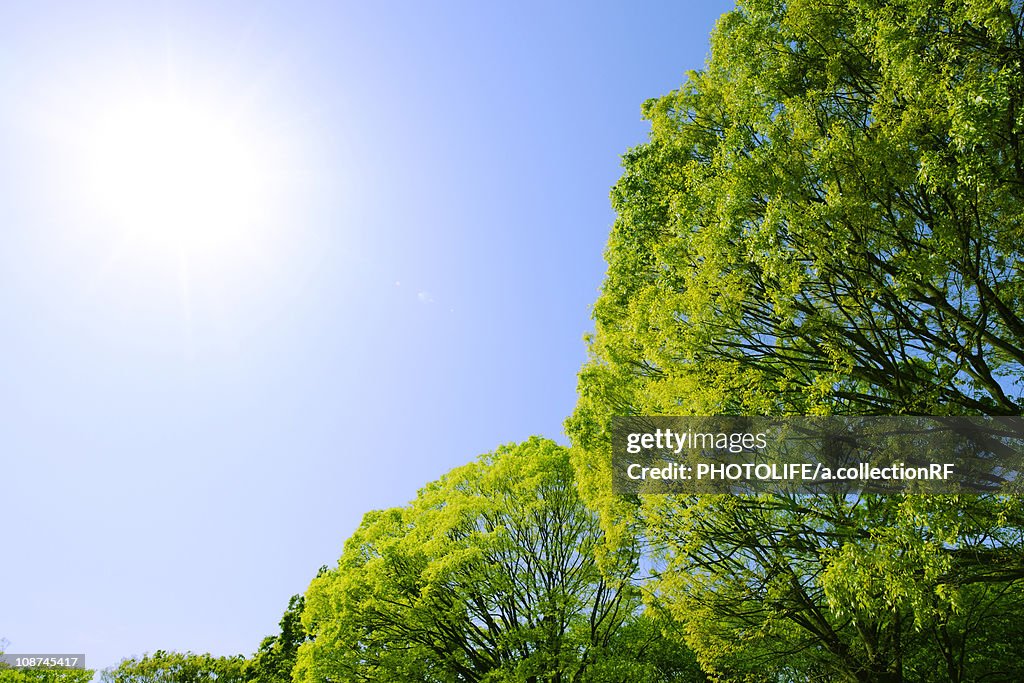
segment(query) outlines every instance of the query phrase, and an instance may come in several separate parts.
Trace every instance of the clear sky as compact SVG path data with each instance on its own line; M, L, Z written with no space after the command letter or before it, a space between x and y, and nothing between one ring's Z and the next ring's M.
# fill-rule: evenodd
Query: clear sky
M623 151L647 138L639 105L678 86L707 56L709 31L728 3L372 2L41 2L3 3L0 13L0 229L0 633L11 652L85 652L90 668L160 649L249 655L275 628L291 594L304 591L320 564L333 564L365 511L407 503L422 484L500 444L540 434L563 441L561 422L572 411L590 313L604 270L603 251L613 216L607 200Z

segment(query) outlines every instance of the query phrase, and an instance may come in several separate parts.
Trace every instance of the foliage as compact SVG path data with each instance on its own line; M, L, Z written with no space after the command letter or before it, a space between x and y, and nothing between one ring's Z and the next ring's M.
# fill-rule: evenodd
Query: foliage
M667 680L674 670L663 662L645 663L641 653L658 648L680 651L663 642L659 631L638 617L638 595L632 584L636 555L627 546L599 561L596 555L601 539L596 516L578 498L566 449L536 436L523 444L504 446L426 486L409 506L366 514L358 531L347 542L337 567L314 580L307 593L303 621L312 639L301 646L295 679L307 683L327 681L465 681L510 682L627 681L640 683ZM671 680L692 680L699 674L691 660L688 678L676 677Z
M19 669L7 668L0 666L0 683L88 683L93 679L94 671L85 669Z
M117 667L104 670L102 674L102 683L246 683L248 679L246 659L240 655L232 657L215 657L209 654L182 653L159 650L139 658L129 658L122 660Z
M1019 270L1024 251L1024 172L1018 141L1022 89L1020 24L1008 3L968 3L953 12L926 1L818 3L753 0L722 19L712 40L712 61L681 90L644 105L653 129L651 141L625 156L626 172L612 196L619 217L608 248L609 274L594 313L600 329L593 348L600 358L616 364L634 363L628 374L644 380L644 410L678 410L682 403L752 412L946 413L1019 414L1024 340L1024 281Z
M579 404L567 424L585 496L600 509L611 538L645 538L659 562L651 590L704 663L729 680L1019 680L1024 674L1012 655L1023 634L1024 511L1019 500L993 497L901 498L616 498L610 494L610 416L637 414L1021 414L1024 371L1024 162L1021 155L1024 95L1022 5L1008 0L952 2L851 0L839 2L748 0L719 20L706 69L690 74L684 88L644 105L652 138L624 156L625 173L611 194L617 217L607 250L608 273L593 314L598 328L590 341L591 359L581 372Z
M301 621L301 615L304 605L304 596L294 594L290 599L286 610L279 623L280 631L278 635L265 637L259 648L249 662L248 677L251 683L290 683L292 679L291 672L295 665L298 648L306 639L306 632ZM325 566L320 572L327 571Z

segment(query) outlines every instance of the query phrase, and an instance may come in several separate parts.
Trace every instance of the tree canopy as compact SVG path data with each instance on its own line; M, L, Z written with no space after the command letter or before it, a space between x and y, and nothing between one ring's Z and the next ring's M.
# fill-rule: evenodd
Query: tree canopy
M752 1L721 19L707 70L693 74L684 89L644 105L653 127L652 142L631 151L613 200L620 215L609 250L609 279L595 313L605 342L617 350L635 349L640 373L668 392L650 393L655 407L677 408L679 397L710 386L720 389L712 402L756 412L948 413L1019 414L1024 339L1021 271L1024 174L1018 137L1022 86L1019 8L1008 3L959 3L951 10L931 2L787 3ZM698 390L680 392L684 373Z
M1020 6L1009 2L968 2L944 5L928 1L815 3L751 0L719 20L707 69L691 74L684 88L643 106L652 127L651 141L632 150L624 157L625 173L612 194L618 216L608 248L609 273L594 313L599 327L592 346L598 357L642 385L642 408L650 411L708 408L764 412L1020 414L1024 336L1021 261L1024 244L1024 172L1019 139L1022 87Z
M644 104L651 139L624 155L624 174L611 195L617 215L606 253L609 270L594 312L591 359L580 374L578 409L566 424L585 493L620 539L643 537L659 561L651 592L674 618L706 666L731 680L1013 680L1024 676L1013 656L1024 628L1020 581L1024 576L1024 511L1018 499L995 497L656 497L628 500L611 496L609 424L612 415L705 414L853 414L1020 415L1024 374L1024 164L1020 158L1024 91L1021 3L846 0L839 2L748 0L721 19L712 37L710 61L677 91Z
M296 675L303 683L330 681L520 681L524 682L617 681L703 680L694 664L663 639L657 626L639 614L639 596L633 585L636 555L627 551L597 561L601 538L597 516L584 506L576 490L567 451L553 442L534 437L523 444L504 446L426 486L409 506L366 514L359 529L347 542L337 567L314 580L307 593L303 621L312 639L301 645Z

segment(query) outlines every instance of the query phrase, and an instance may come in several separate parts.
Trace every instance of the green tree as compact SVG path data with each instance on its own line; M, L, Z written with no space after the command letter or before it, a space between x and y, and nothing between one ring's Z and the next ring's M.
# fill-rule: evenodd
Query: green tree
M294 594L290 599L286 610L279 623L280 631L278 635L265 637L259 648L249 662L248 676L251 683L290 683L299 647L306 639L306 632L300 618L304 607L304 596ZM326 567L322 567L318 576L326 571Z
M1022 88L1019 6L1006 2L965 2L949 9L931 1L818 3L753 0L722 18L713 38L711 62L682 89L643 107L653 126L651 141L625 155L626 173L612 194L618 217L608 250L609 273L594 313L599 325L594 352L644 381L644 397L651 408L679 409L682 397L698 393L708 406L755 412L795 412L1020 414L1024 349L1024 283L1019 268L1024 252L1024 173L1019 140Z
M728 679L898 681L1018 680L1024 672L1009 652L1019 648L1024 627L1020 580L1024 577L1024 511L1019 500L996 497L892 498L723 497L622 499L611 495L609 422L613 415L650 414L1021 414L1024 371L1024 164L1021 152L1024 95L1022 5L1015 1L850 0L839 2L748 0L719 20L706 69L690 74L684 88L644 105L652 138L624 156L625 173L611 194L617 217L607 250L608 272L596 309L590 360L581 373L579 404L567 424L583 489L621 539L644 538L659 564L652 590L706 665Z
M102 674L102 682L107 683L246 683L248 679L248 661L241 655L230 657L215 657L209 654L183 653L159 650L151 654L147 654L140 658L125 658L118 666L104 670Z
M311 638L301 646L295 678L306 683L353 681L515 681L524 683L586 681L654 682L685 669L690 681L700 675L691 659L667 662L669 649L657 628L639 618L638 595L633 585L636 555L626 548L597 560L601 537L597 516L581 504L566 449L536 437L522 444L505 446L423 488L410 506L369 513L347 543L337 567L314 580L307 593L303 621Z

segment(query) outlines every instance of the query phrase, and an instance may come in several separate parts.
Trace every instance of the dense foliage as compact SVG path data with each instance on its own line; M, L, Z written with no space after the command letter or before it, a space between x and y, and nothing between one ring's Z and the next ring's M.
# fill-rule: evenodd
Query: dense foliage
M711 61L680 90L644 106L653 127L651 141L625 156L626 173L612 194L618 217L608 250L609 274L594 314L600 326L593 350L627 375L642 380L644 409L714 408L756 412L945 413L1020 414L1024 352L1024 284L1019 267L1024 253L1024 170L1020 146L1022 81L1019 7L997 2L950 3L948 10L931 1L817 3L750 1L723 18L713 36Z
M961 681L1024 679L1024 669L1012 653L1024 646L1024 511L1018 499L987 497L910 498L730 497L617 499L609 493L609 419L616 414L1021 414L1024 371L1024 170L1020 137L1024 123L1022 7L1019 2L749 0L719 20L706 70L692 74L683 88L643 107L652 125L651 140L625 155L625 173L612 193L617 218L607 251L608 274L594 312L598 329L590 341L592 359L581 373L579 405L568 426L585 492L620 538L646 538L659 563L651 593L679 626L705 666L729 680Z

